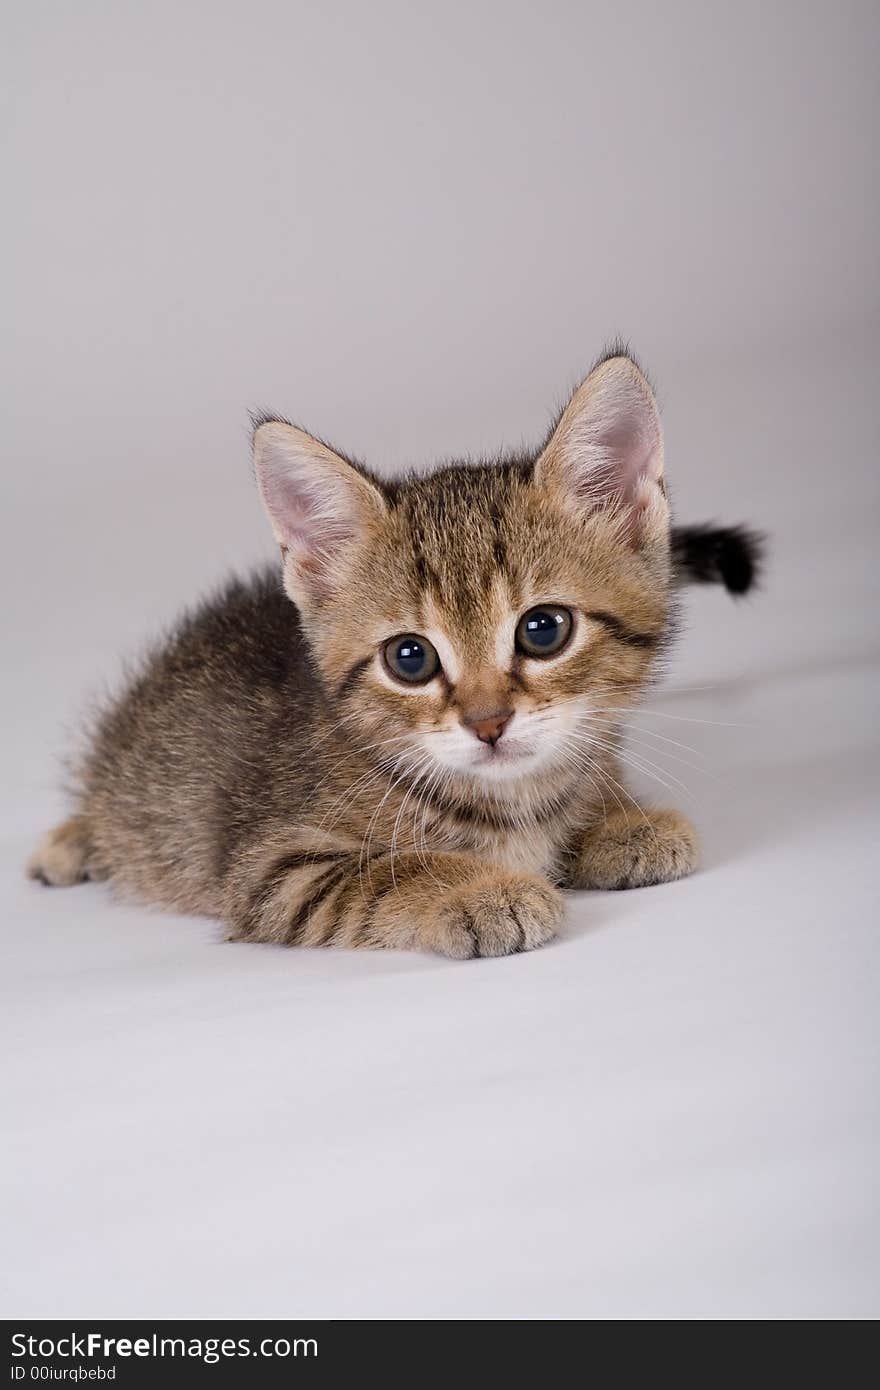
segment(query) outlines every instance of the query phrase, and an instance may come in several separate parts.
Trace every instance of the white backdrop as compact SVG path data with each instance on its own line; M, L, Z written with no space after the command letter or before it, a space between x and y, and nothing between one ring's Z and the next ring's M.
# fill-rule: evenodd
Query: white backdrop
M876 839L878 208L876 153L880 17L873 3L463 4L67 4L38 1L9 7L5 47L3 417L3 910L10 1143L2 1158L12 1240L3 1310L11 1314L556 1316L876 1315L876 893L871 858ZM102 887L48 895L20 878L29 843L61 810L57 761L85 704L177 609L229 571L272 552L248 468L247 409L268 404L388 470L539 437L559 399L613 334L627 335L659 385L678 518L755 521L773 536L764 592L735 608L714 591L690 596L682 643L648 715L663 772L706 836L706 869L689 883L632 895L579 897L563 941L537 956L459 967L432 960L219 947L214 927L114 905Z

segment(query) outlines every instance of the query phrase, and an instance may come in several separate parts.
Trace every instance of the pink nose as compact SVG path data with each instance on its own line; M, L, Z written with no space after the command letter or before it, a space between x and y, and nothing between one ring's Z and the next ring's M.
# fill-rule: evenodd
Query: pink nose
M494 746L498 741L507 725L512 717L513 711L509 710L504 710L485 717L474 719L465 719L464 722L480 741Z

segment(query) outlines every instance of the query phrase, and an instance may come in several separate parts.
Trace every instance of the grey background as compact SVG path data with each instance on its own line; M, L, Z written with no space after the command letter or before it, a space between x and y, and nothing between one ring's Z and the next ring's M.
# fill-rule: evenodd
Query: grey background
M15 1191L7 1311L18 1314L727 1315L877 1313L875 1065L876 626L879 12L875 3L467 4L31 4L5 9L3 274L3 849L13 1143L6 1191ZM678 518L757 521L773 534L765 593L735 610L714 592L689 597L685 636L656 709L655 742L676 730L709 775L663 760L707 838L707 870L688 885L573 906L568 938L539 958L477 965L466 975L439 962L220 950L212 927L112 906L104 889L41 897L19 874L29 843L60 810L57 762L80 712L144 639L231 568L272 552L247 465L247 408L270 405L386 469L539 438L552 409L615 333L629 338L658 384ZM484 1173L478 1185L460 1167L461 1144ZM249 1167L262 1173L259 1198L240 1183Z

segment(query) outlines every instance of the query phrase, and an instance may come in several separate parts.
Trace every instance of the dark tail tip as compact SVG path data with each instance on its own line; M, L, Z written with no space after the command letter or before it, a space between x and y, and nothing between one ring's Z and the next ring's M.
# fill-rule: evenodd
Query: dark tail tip
M722 527L699 525L673 528L671 544L677 583L722 583L731 595L740 596L749 592L760 576L766 545L763 535L744 526Z

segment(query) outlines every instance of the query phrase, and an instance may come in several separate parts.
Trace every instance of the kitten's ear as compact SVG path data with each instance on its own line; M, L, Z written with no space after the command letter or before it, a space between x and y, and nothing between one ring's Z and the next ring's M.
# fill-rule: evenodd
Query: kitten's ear
M619 512L624 535L635 548L665 535L670 522L663 478L663 438L658 409L651 387L635 363L624 355L602 361L577 389L536 465L535 481L561 493L569 504L583 512L609 507Z
M260 425L254 433L254 465L261 497L283 556L285 589L297 604L304 606L328 597L345 581L352 558L386 514L386 504L379 490L358 470L306 432L282 422L272 421Z

